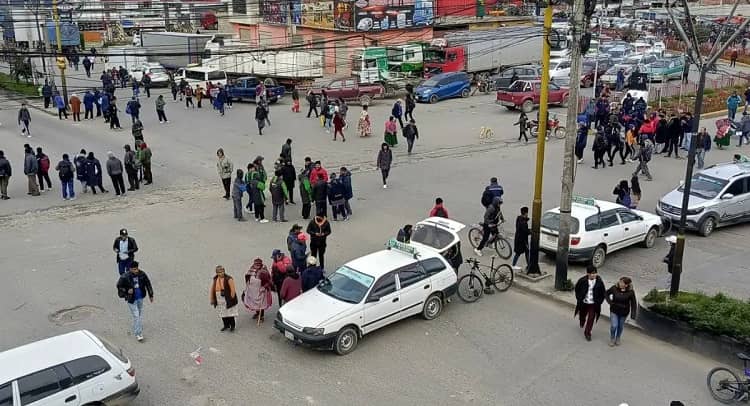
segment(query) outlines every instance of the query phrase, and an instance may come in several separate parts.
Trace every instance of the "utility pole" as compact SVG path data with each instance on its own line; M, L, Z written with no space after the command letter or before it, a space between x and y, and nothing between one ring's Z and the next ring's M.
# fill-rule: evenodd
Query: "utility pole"
M700 53L700 46L686 0L682 0L684 11L684 16L688 30L686 31L681 22L671 9L675 7L676 0L673 4L667 4L667 11L681 38L687 45L686 51L689 60L697 66L700 73L693 114L694 120L683 188L683 194L677 238L671 273L670 297L674 297L678 294L682 269L685 246L685 239L686 217L689 206L689 201L696 150L696 142L702 111L703 94L705 87L706 75L711 66L716 62L726 49L748 25L750 19L745 19L725 43L721 43L721 39L729 24L724 25L705 60ZM726 21L729 21L733 17L740 0L735 0L734 5Z
M547 129L549 88L550 78L549 70L550 64L550 43L552 32L552 23L553 11L552 2L548 0L545 10L544 17L542 56L542 71L538 129L537 140L536 168L535 175L534 196L532 206L532 225L530 251L528 269L528 274L540 274L539 261L539 249L540 231L542 211L542 194L545 146Z
M62 42L60 24L60 18L58 8L58 0L52 0L53 16L55 27L55 31L58 55L56 59L58 68L60 72L61 82L63 89L63 97L66 108L68 104L68 96L66 79L65 75L65 71L67 64L62 51Z
M42 35L40 27L39 18L40 0L36 0L36 4L34 12L36 29L38 38L37 45L37 50L40 54L45 81L47 80L46 57L45 55L46 51L46 46L44 46L45 42Z
M581 79L582 51L582 42L586 36L590 40L590 35L586 33L589 18L584 19L587 0L573 0L573 12L571 24L572 30L571 52L570 57L571 63L569 85L569 94L566 119L566 134L564 150L560 204L560 219L559 223L556 259L555 284L555 289L562 290L567 280L568 258L570 243L571 212L574 183L574 173L576 162L574 151L577 135L578 97ZM591 5L594 1L588 1Z

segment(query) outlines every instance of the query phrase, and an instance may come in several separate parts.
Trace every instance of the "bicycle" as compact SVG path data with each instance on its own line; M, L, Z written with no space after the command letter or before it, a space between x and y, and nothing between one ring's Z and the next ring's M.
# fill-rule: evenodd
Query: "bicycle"
M730 369L723 367L718 367L713 369L708 373L707 380L707 385L713 398L722 403L727 404L731 404L739 402L747 402L750 398L750 379L746 379L742 380ZM743 361L744 376L750 378L750 369L747 362L750 361L750 356L743 353L736 353L737 357Z
M480 264L478 260L474 258L467 259L466 263L471 265L469 273L459 278L457 286L457 292L459 297L465 302L469 303L474 302L480 298L483 293L494 294L492 290L492 285L499 292L507 291L512 285L514 277L514 273L512 267L507 264L501 264L497 267L494 266L495 257L493 255L491 264L489 275L480 268ZM478 276L478 272L482 277Z
M500 223L496 234L491 235L486 244L486 246L494 245L494 248L499 257L503 259L509 259L512 254L512 246L509 240L503 236L502 222ZM468 234L470 243L475 250L481 241L483 236L482 223L477 224L473 224Z

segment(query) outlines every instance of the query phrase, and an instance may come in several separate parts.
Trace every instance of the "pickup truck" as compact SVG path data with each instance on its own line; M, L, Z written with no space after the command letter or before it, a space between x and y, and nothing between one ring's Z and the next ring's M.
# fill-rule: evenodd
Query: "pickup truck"
M232 85L228 86L227 93L234 101L241 101L244 99L254 101L256 100L256 88L261 82L259 78L251 76L242 77L234 81ZM276 82L271 79L266 79L262 82L266 89L266 95L269 102L274 103L284 96L285 92L284 87L276 84Z
M534 108L540 104L541 88L541 81L537 80L517 80L506 90L497 91L496 103L506 107L509 110L521 109L525 113L531 112ZM549 83L549 93L548 104L555 104L563 107L567 107L569 100L569 89L558 86L554 83Z
M362 105L369 105L373 99L383 97L385 90L383 86L378 84L368 85L370 84L359 84L357 78L346 78L334 80L322 87L313 87L312 92L319 96L324 90L330 100L341 98L347 101L359 102Z

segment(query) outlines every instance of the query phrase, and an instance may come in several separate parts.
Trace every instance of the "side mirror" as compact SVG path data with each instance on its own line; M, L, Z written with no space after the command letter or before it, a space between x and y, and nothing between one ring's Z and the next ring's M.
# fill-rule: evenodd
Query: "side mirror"
M733 194L729 193L725 193L725 194L721 196L721 200L728 200L733 198L734 196Z
M380 302L380 296L375 295L371 295L366 301L366 303Z

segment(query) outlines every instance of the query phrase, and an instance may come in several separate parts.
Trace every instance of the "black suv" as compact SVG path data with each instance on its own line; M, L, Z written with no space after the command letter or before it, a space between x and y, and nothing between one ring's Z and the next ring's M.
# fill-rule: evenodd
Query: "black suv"
M494 84L495 90L501 90L509 88L511 84L511 80L515 74L517 80L537 80L541 78L542 73L542 69L541 65L520 65L505 69L500 73L492 77L490 83Z

